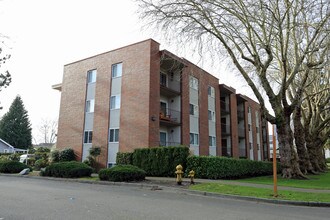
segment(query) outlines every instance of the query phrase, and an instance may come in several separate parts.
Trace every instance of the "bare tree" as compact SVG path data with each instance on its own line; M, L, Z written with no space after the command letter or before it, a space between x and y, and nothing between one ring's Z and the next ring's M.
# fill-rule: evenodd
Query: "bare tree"
M189 42L197 42L200 48L206 48L229 58L254 92L260 104L262 112L269 122L277 126L283 177L289 178L296 177L304 177L299 167L297 154L293 144L293 134L290 124L290 117L296 105L300 102L303 90L308 77L308 69L323 62L322 56L315 55L328 52L329 46L329 1L317 0L280 0L276 1L260 0L256 1L246 0L139 0L141 18L160 29L169 37L180 40L182 44ZM286 93L288 88L294 81L299 72L302 81L291 102L288 99ZM266 94L275 116L271 115L267 109L262 93ZM279 85L271 81L274 75L280 76Z
M57 120L43 119L39 127L40 137L41 135L40 141L41 139L43 143L47 144L51 144L55 143L56 139L57 132L57 128L58 124L57 125Z
M11 76L9 72L7 70L3 71L2 68L2 67L10 57L10 55L8 54L2 55L3 51L3 49L1 48L5 47L5 42L1 39L6 37L1 35L0 36L1 41L0 44L0 92L3 86L5 88L10 84L11 80ZM1 109L2 109L1 105L0 108Z

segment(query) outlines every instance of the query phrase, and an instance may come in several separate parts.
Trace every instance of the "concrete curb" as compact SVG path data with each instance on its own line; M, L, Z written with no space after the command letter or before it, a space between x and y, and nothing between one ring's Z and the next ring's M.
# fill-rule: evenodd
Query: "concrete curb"
M130 182L118 182L102 181L84 180L78 179L60 178L50 177L32 176L12 174L5 174L1 173L0 176L4 176L24 178L28 178L37 179L58 181L83 183L92 184L102 185L121 186L126 186L144 188L150 188L150 190L161 190L164 188L174 190L179 193L200 196L204 196L213 197L234 199L248 201L270 203L274 204L289 205L301 206L316 207L330 207L330 203L324 202L313 202L299 201L281 200L261 198L253 197L241 196L226 194L214 193L199 191L173 187L169 186L165 186L161 184L138 183Z

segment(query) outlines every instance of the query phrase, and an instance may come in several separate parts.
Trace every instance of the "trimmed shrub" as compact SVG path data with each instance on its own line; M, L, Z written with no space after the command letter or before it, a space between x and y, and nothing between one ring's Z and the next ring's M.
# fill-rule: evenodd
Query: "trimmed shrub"
M151 148L135 149L133 153L133 165L145 170L147 175L152 176L160 176L171 177L175 176L175 167L179 164L186 168L186 161L189 154L189 148L182 146L177 147L163 147Z
M23 169L30 168L30 170L32 170L31 168L24 164L17 161L7 161L3 162L0 162L0 173L18 173L22 171Z
M214 179L235 179L240 178L257 176L266 175L271 175L273 171L272 163L268 162L247 160L248 159L236 159L223 157L207 156L191 156L187 158L187 165L186 174L191 170L195 171L195 178Z
M41 175L44 176L58 177L65 178L77 178L82 177L89 176L92 174L93 170L92 168L83 163L74 161L71 161L67 162L61 162L52 164L46 167L44 171L41 172Z
M74 161L76 160L76 156L73 149L69 148L66 148L59 152L59 161L62 162L70 161Z
M41 170L39 169L44 168L48 166L49 164L47 160L43 159L38 159L40 160L36 160L34 165L34 169L37 170Z
M50 159L52 163L60 162L59 156L60 154L61 153L57 150L55 150L51 152L50 155Z
M119 182L138 181L144 180L146 175L145 171L135 166L129 165L118 165L116 166L111 168L101 169L99 172L99 176L100 180L110 181Z
M132 165L133 161L133 154L132 152L128 152L122 153L123 152L118 152L116 158L116 163L119 165Z
M326 163L330 163L330 158L326 158Z

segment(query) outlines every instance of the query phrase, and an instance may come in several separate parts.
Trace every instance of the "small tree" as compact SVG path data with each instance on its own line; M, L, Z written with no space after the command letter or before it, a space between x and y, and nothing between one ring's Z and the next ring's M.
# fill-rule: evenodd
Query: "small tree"
M90 166L97 170L99 169L98 162L98 156L99 156L101 152L101 148L99 147L93 147L91 148L90 148L89 152L89 156L87 158L84 162Z
M8 112L5 114L0 122L0 138L1 138L13 146L18 147L24 149L28 149L32 144L32 131L30 122L28 117L28 113L24 106L23 102L20 96L17 96L14 100L10 107Z

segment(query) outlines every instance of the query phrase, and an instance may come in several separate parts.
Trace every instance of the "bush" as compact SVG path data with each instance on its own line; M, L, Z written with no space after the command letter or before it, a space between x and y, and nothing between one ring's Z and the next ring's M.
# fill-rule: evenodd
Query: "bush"
M99 176L100 180L112 181L117 182L121 182L126 181L124 182L133 181L137 181L144 180L146 175L145 171L135 166L129 165L118 165L116 166L111 168L101 169L99 172Z
M246 159L236 159L223 157L205 156L190 156L187 160L187 165L186 174L191 170L195 171L195 178L216 179L235 179L239 178L266 175L271 175L273 171L272 163L268 162L248 160ZM277 170L280 171L280 169Z
M72 161L68 161L70 162L61 162L52 164L46 167L45 170L41 172L41 175L44 176L58 177L65 178L77 178L87 176L87 177L91 175L93 171L93 169L85 164L80 162Z
M17 161L3 161L5 162L0 162L0 173L18 173L22 171L23 169L30 168L30 170L32 170L31 168L24 164Z
M55 150L50 153L50 157L51 163L61 162L60 161L59 157L60 153L58 150L57 150Z
M132 165L133 161L133 154L132 152L128 152L122 153L123 152L118 152L117 155L116 159L116 163L119 165Z
M160 176L173 177L175 174L175 167L179 164L186 168L186 162L189 155L189 148L182 146L178 147L163 147L151 148L135 149L133 153L133 165L138 167L146 171L147 175L152 176Z
M76 156L73 149L69 148L66 148L59 152L59 162L74 161L76 160Z
M49 165L48 160L43 159L39 159L35 161L34 168L36 170L41 170L39 169L44 168L48 166Z
M326 163L330 163L330 158L326 158Z

